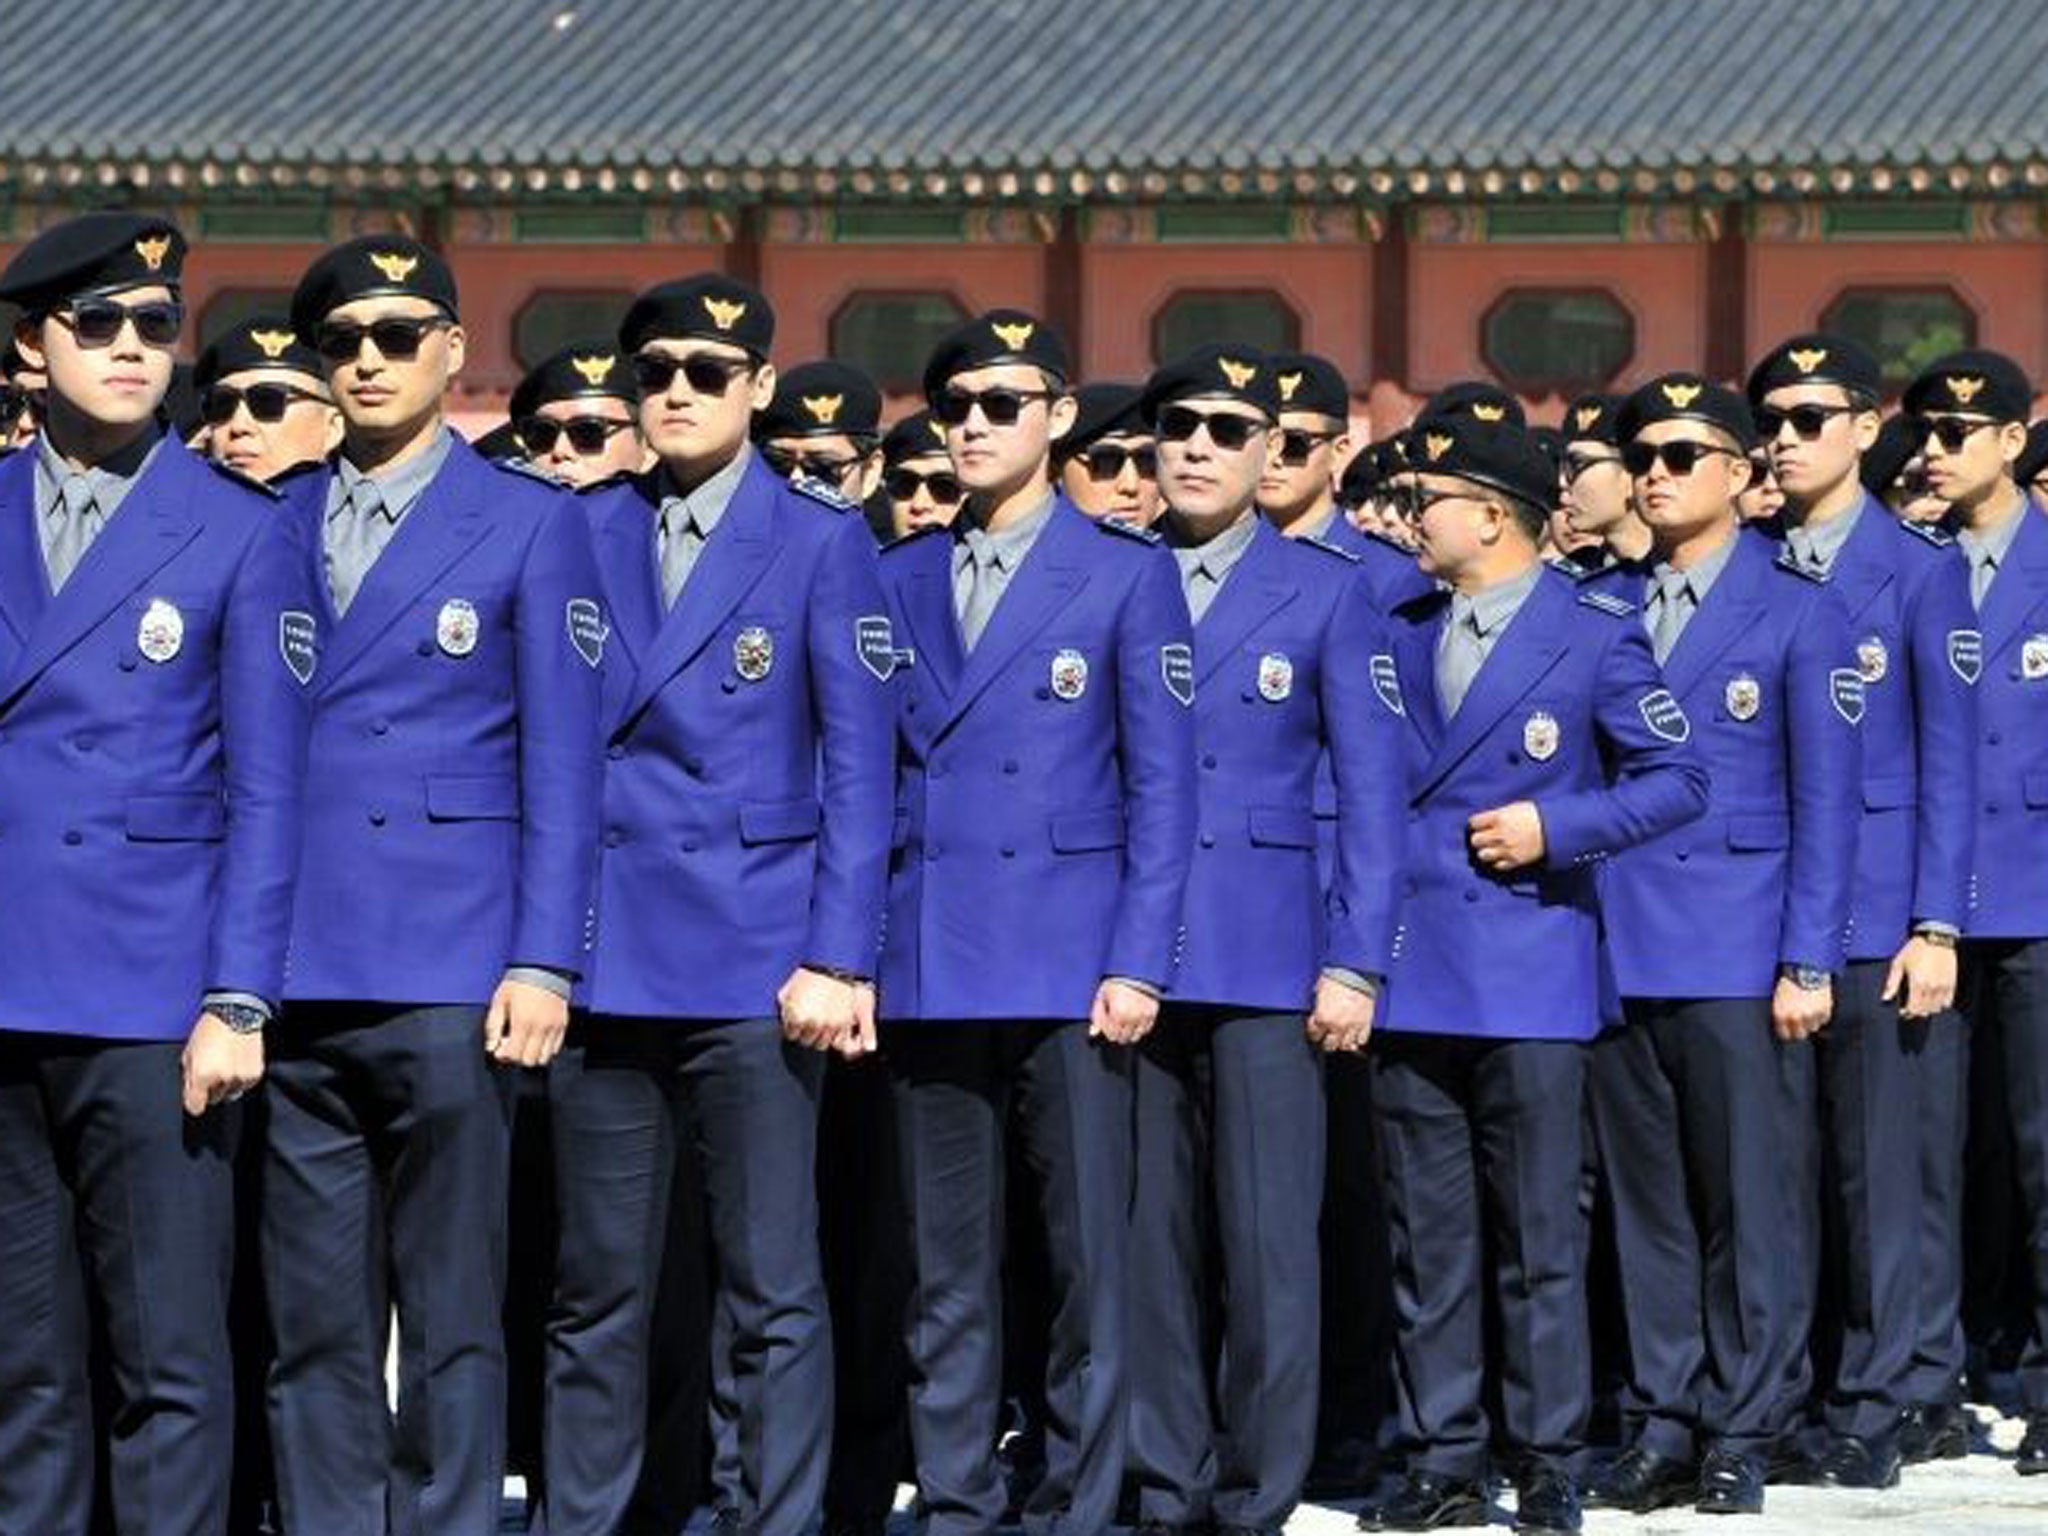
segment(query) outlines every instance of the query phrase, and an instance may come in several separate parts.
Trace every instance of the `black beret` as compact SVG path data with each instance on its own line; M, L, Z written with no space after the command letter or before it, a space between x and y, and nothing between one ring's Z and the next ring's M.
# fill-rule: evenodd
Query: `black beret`
M843 435L870 441L878 435L882 401L878 388L866 373L851 365L829 360L804 363L779 374L771 403L754 417L753 434L757 439Z
M1450 476L1482 484L1546 513L1554 505L1558 494L1558 468L1527 430L1510 422L1493 423L1462 414L1423 417L1408 431L1408 469L1418 473Z
M611 341L577 344L559 350L526 374L511 396L508 409L514 424L535 413L542 405L565 400L611 398L634 404L639 392L629 361Z
M684 340L697 339L729 344L742 348L758 360L768 357L776 327L773 309L763 295L747 285L718 273L704 273L658 285L637 297L620 323L619 344L630 353L650 339Z
M180 440L189 439L204 423L202 404L192 365L180 362L173 365L172 375L165 395L158 408L158 417Z
M1329 360L1313 354L1295 352L1269 354L1274 372L1282 411L1312 412L1343 420L1347 419L1350 411L1350 390L1342 374Z
M1368 444L1353 455L1346 465L1340 477L1337 499L1346 506L1354 509L1376 495L1385 482L1405 469L1405 464L1395 452L1395 439L1389 438Z
M1983 348L1952 352L1930 364L1906 387L1902 407L1911 414L1962 412L1988 417L2001 422L2012 421L2025 422L2031 414L2033 390L2023 370L2012 358Z
M1784 387L1828 383L1841 388L1858 400L1874 402L1882 395L1882 369L1876 357L1859 343L1842 337L1811 333L1796 336L1778 345L1759 362L1748 377L1746 393L1752 406L1759 406L1771 391Z
M266 313L241 322L210 344L199 356L194 371L194 385L202 391L225 376L247 370L271 369L295 372L319 380L324 378L320 355L299 340L287 318Z
M433 302L452 319L458 316L456 281L447 261L419 241L398 233L361 237L332 248L314 261L295 288L290 310L293 326L301 338L311 344L322 321L336 308L363 298L393 296L415 297Z
M1427 400L1417 417L1467 415L1486 423L1507 423L1519 428L1527 426L1525 414L1518 400L1499 386L1484 381L1468 380L1455 382L1438 391Z
M1679 372L1662 375L1637 389L1624 400L1616 419L1616 441L1625 443L1635 438L1645 426L1664 421L1696 421L1719 429L1732 436L1745 453L1758 442L1754 419L1747 401L1735 392L1692 373Z
M1609 393L1589 392L1574 399L1565 411L1562 430L1567 441L1596 441L1618 447L1616 424L1623 398Z
M1078 454L1102 438L1113 435L1149 435L1151 430L1140 409L1143 393L1141 386L1125 382L1097 382L1082 386L1075 391L1076 417L1068 431L1055 445L1056 452L1062 459Z
M885 463L891 465L911 458L947 454L944 428L928 410L919 410L897 421L883 438L882 449Z
M2048 420L2034 422L2029 426L2025 445L2014 465L2014 479L2023 486L2030 484L2048 468Z
M1140 407L1145 420L1155 422L1162 407L1175 400L1195 396L1222 396L1254 407L1274 419L1280 412L1280 394L1276 371L1268 357L1256 348L1212 345L1200 347L1154 371L1144 387Z
M1872 446L1861 455L1859 477L1865 489L1881 497L1890 490L1909 462L1920 451L1920 440L1911 419L1903 415L1893 415L1883 422Z
M1531 439L1552 463L1554 469L1561 472L1565 455L1566 440L1559 429L1540 425L1527 428Z
M1038 318L1018 309L994 309L956 327L938 341L924 369L923 386L927 400L933 399L953 375L964 371L1005 364L1023 364L1046 370L1064 381L1072 374L1067 353L1059 334Z
M104 210L75 217L35 235L0 272L0 300L14 304L28 315L43 314L75 297L159 284L177 286L187 246L181 230L165 217Z

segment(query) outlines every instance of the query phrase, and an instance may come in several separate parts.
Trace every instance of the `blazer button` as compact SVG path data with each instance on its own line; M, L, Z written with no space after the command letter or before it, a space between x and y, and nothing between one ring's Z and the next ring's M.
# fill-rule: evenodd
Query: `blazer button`
M623 760L626 755L626 749L623 745L614 744L608 748L607 756L610 760L615 761Z
M621 846L625 840L625 836L622 830L618 828L611 828L605 832L605 846L615 848Z
M681 845L683 853L692 854L698 851L700 846L699 841L694 838L684 839Z
M1202 768L1212 770L1217 767L1217 757L1213 754L1205 754L1202 759Z
M1014 858L1015 854L1015 848L1010 845L1005 845L1000 848L1000 855L1005 859Z
M1464 900L1468 903L1477 903L1480 898L1478 890L1467 889L1463 894Z
M1034 689L1034 697L1039 700L1048 700L1051 696L1050 688L1046 686L1040 686Z
M1993 731L1987 734L1986 738L1987 744L1995 746L2000 745L2002 741L2000 733Z
M82 834L76 830L67 830L63 835L63 843L68 846L77 846L83 843Z
M942 851L941 846L935 843L926 845L925 855L927 862L935 862L940 858Z
M1202 833L1199 838L1200 846L1206 849L1214 847L1216 839L1213 834L1207 833Z
M124 672L134 672L138 664L137 658L130 656L122 656L117 664L119 669Z
M381 737L389 734L390 726L388 720L379 719L374 721L371 727L372 734Z
M1002 766L1003 773L1007 775L1015 775L1021 770L1018 762L1014 760L1006 760Z
M368 814L368 819L371 825L378 827L385 826L387 819L387 813L381 808L371 810Z
M738 689L738 680L728 677L721 680L721 690L729 695Z
M704 765L701 759L691 757L685 759L683 765L687 773L693 776L702 776L704 769Z
M435 648L433 642L423 639L417 643L415 650L417 655L423 657L429 657L433 655Z
M94 737L89 734L82 734L74 738L74 749L81 753L90 753L95 749L96 741Z
M1679 862L1686 862L1689 858L1689 850L1682 848L1676 851L1676 857Z

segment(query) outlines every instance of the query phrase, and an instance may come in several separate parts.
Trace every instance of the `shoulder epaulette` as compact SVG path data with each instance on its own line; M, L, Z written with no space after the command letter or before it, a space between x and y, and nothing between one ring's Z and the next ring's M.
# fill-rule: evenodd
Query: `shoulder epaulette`
M608 490L632 481L636 478L636 471L622 469L600 479L571 487L574 494L581 496L604 490Z
M1954 535L1937 524L1919 522L1901 517L1894 519L1901 530L1917 537L1927 543L1938 548L1952 547L1955 542Z
M280 500L283 496L282 490L274 484L258 479L224 463L209 458L205 461L219 475L270 500Z
M1578 601L1580 605L1591 608L1617 618L1624 618L1636 613L1636 606L1615 594L1600 590L1589 590L1578 593Z
M1296 540L1301 545L1314 548L1353 564L1358 563L1359 557L1350 551L1344 549L1317 536L1307 536Z
M1099 517L1092 520L1097 527L1106 532L1116 534L1151 545L1162 544L1162 535L1156 531L1115 517Z
M888 541L880 546L880 553L887 555L906 548L930 536L948 531L946 525L934 523L917 529Z
M486 459L488 465L497 470L535 480L555 490L569 489L564 482L520 456L497 459Z
M1799 562L1788 546L1773 563L1776 569L1816 585L1826 585L1830 579L1827 574L1811 570Z
M791 477L788 483L792 490L838 513L844 513L855 509L856 504L849 500L832 487L807 475L798 474Z

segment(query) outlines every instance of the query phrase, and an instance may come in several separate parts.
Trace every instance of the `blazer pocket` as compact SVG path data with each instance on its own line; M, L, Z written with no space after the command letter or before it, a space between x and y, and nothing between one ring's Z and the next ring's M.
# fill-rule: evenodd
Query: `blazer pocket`
M1916 803L1915 784L1911 775L1888 775L1866 780L1863 791L1863 805L1866 810L1890 810L1910 807Z
M820 807L815 798L806 797L792 800L746 803L739 807L740 838L743 845L751 846L768 843L807 840L817 836L820 820Z
M1732 851L1764 851L1785 849L1789 844L1789 820L1784 815L1732 815L1727 822L1727 844Z
M1314 814L1296 809L1265 807L1252 807L1246 812L1250 842L1255 846L1315 849L1318 843Z
M2031 808L2048 807L2048 771L2036 771L2023 774L2023 790L2025 802Z
M428 820L438 822L474 820L518 820L520 815L520 798L516 779L503 775L431 775L425 779L425 795Z
M1052 848L1059 853L1076 853L1104 851L1123 847L1126 839L1123 814L1120 809L1111 808L1054 817L1049 825Z
M225 838L226 826L225 804L218 794L191 793L130 796L125 803L125 823L128 840L142 842L217 841Z

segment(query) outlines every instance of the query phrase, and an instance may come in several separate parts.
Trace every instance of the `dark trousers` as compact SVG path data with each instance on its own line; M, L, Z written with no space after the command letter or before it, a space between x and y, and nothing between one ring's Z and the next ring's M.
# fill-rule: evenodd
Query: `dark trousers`
M1966 954L1959 972L1959 1010L1933 1022L1926 1035L1915 1078L1919 1184L1912 1225L1916 1235L1916 1297L1914 1341L1905 1390L1910 1403L1953 1405L1962 1403L1967 1350L1964 1328L1964 1232L1971 1191L1965 1175L1967 1142L1973 1133L1971 1079L1975 1033L1967 1004L1971 978Z
M255 1536L279 1531L272 1449L265 1406L265 1390L270 1360L270 1338L261 1272L261 1174L265 1149L267 1096L258 1091L240 1106L243 1118L240 1143L235 1154L234 1262L228 1321L233 1362L235 1401L235 1444L228 1527L231 1536Z
M1829 1430L1866 1439L1890 1433L1913 1400L1909 1389L1919 1320L1921 1235L1915 1220L1922 1198L1921 1147L1921 1084L1931 1033L1955 1029L1953 1016L1906 1021L1894 1003L1881 999L1889 960L1851 962L1836 979L1834 1016L1816 1042L1823 1150L1824 1231L1828 1234L1829 1304L1820 1312L1835 1337L1827 1353L1834 1361L1820 1401Z
M906 1334L911 1365L910 1425L930 1536L985 1536L1002 1518L1006 1494L994 1452L1000 1409L1005 1146L1014 1119L1048 1236L1052 1315L1047 1363L1047 1466L1023 1513L1027 1531L1094 1536L1114 1523L1126 1443L1126 1266L1132 1183L1132 1050L1089 1039L1085 1023L1056 1021L918 1022L889 1026L883 1044L895 1087L900 1156L912 1231L915 1276Z
M1966 1006L1996 1060L2004 1088L2004 1108L2019 1196L2016 1233L2030 1284L2026 1335L2019 1361L2020 1388L2028 1414L2048 1413L2048 939L2009 941L1971 941L1963 949Z
M1626 1000L1627 1024L1595 1042L1591 1079L1595 1129L1615 1215L1616 1246L1627 1309L1630 1369L1623 1411L1639 1443L1681 1459L1711 1443L1760 1457L1784 1429L1799 1394L1787 1388L1805 1369L1808 1271L1817 1240L1797 1234L1812 1212L1805 1138L1814 1115L1813 1051L1774 1038L1768 999Z
M506 1369L501 1327L512 1082L484 1053L482 1007L321 1004L289 1009L273 1036L262 1216L264 1278L276 1348L268 1383L281 1508L292 1536L492 1536L499 1522L505 1453ZM385 1350L393 1307L398 1325L398 1402L395 1417L386 1405Z
M717 1276L715 1311L726 1319L715 1334L734 1466L714 1494L748 1533L778 1536L807 1530L821 1511L832 1417L832 1368L829 1320L820 1265L814 1175L823 1055L786 1043L776 1020L658 1021L596 1017L577 1023L578 1037L551 1068L550 1091L560 1237L554 1296L549 1310L544 1499L536 1530L551 1536L611 1536L624 1518L640 1469L647 1409L649 1326L662 1256L679 1123L690 1127L694 1143L684 1150L703 1177Z
M216 1536L226 1528L234 1439L233 1383L227 1312L233 1248L233 1161L240 1111L219 1107L195 1122L181 1111L180 1043L117 1043L58 1036L0 1035L0 1532L7 1536L82 1536L93 1514L96 1449L89 1354L95 1323L105 1352L108 1522L120 1536Z
M1374 1461L1388 1426L1393 1390L1391 1277L1385 1190L1376 1132L1369 1061L1362 1056L1338 1054L1325 1062L1326 1171L1320 1228L1322 1314L1320 1383L1315 1478L1326 1474L1341 1487L1360 1481Z
M1316 1241L1326 1155L1321 1052L1305 1038L1303 1016L1186 1005L1168 1008L1140 1048L1136 1071L1137 1163L1131 1258L1133 1293L1144 1301L1132 1310L1130 1466L1139 1483L1141 1516L1183 1526L1203 1519L1257 1529L1282 1527L1298 1501L1314 1445L1319 1382L1320 1258ZM1218 1309L1219 1348L1205 1325L1211 1307Z
M1374 1085L1391 1219L1399 1414L1410 1468L1458 1478L1478 1478L1486 1471L1489 1441L1486 1299L1491 1291L1498 1317L1499 1436L1519 1455L1539 1461L1565 1461L1579 1450L1589 1406L1582 1185L1586 1048L1577 1042L1483 1039L1387 1033L1373 1041Z

